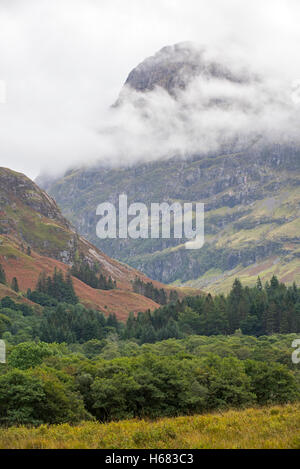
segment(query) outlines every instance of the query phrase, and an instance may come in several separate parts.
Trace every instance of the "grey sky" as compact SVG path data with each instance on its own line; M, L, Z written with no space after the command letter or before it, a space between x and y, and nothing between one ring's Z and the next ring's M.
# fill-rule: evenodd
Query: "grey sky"
M209 47L231 51L238 62L239 56L274 79L300 80L300 62L298 50L300 41L300 0L176 0L0 0L0 80L6 81L7 99L6 104L0 104L0 165L24 172L34 178L44 167L53 171L79 161L90 160L97 157L104 158L97 131L105 118L106 108L114 102L130 70L145 58L164 46L182 41L194 41Z

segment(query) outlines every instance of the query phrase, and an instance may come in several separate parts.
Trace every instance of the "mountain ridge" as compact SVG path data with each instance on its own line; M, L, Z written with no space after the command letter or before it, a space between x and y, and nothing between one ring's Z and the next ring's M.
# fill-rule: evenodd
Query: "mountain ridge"
M111 259L77 233L73 227L62 215L54 199L24 175L5 168L0 168L0 262L3 266L6 273L9 285L13 277L17 277L20 289L23 293L29 288L35 288L40 273L44 271L51 276L55 268L66 274L78 256L91 265L98 263L101 268L101 273L112 278L117 284L117 288L113 290L96 290L75 277L73 279L75 290L81 301L87 306L97 308L106 314L115 313L118 318L125 319L130 312L135 312L156 309L159 305L149 298L134 292L132 282L138 277L144 282L152 282L149 278L132 268ZM8 286L0 290L0 294L7 295ZM162 284L153 281L154 287L163 288Z

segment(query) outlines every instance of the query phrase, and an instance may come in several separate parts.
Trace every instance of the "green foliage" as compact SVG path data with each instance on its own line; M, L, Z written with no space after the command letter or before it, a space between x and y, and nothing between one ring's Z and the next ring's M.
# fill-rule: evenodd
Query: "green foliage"
M299 399L299 374L291 361L291 344L296 335L255 338L235 335L230 337L220 336L216 337L190 336L182 340L172 340L139 346L135 343L122 341L115 334L100 340L91 340L79 346L70 346L40 343L24 343L9 349L8 365L0 372L0 423L7 425L72 422L92 416L101 421L116 420L134 417L152 418L200 413L218 409L291 402Z
M101 273L99 265L94 264L92 267L86 262L82 261L78 261L74 263L71 269L71 274L93 288L97 289L106 290L116 289L116 281L113 281L109 275L108 279Z
M299 391L295 386L295 381L292 373L282 365L277 363L267 363L247 360L245 364L247 373L251 379L251 390L256 395L256 399L259 404L285 403L289 400L291 402L299 398Z
M39 409L45 399L45 395L41 381L30 372L26 372L18 370L11 370L7 374L0 376L0 422L5 425L30 424L36 425L42 423Z
M103 314L92 310L88 310L81 305L74 305L59 303L56 307L45 311L44 315L41 321L38 333L39 337L46 342L56 342L60 343L64 342L68 343L85 342L95 339L99 340L105 337L109 332L118 330L121 326L114 316L110 316L106 319Z
M75 423L87 418L89 418L89 414L85 411L82 399L75 391L72 382L66 374L47 368L41 368L34 370L12 370L0 377L0 423L7 425L13 425L24 424L37 425L43 423L62 423L66 422Z
M124 359L116 359L98 364L94 380L85 392L86 403L90 406L89 411L95 415L99 420L106 420L136 417L155 417L195 413L221 408L249 406L255 403L262 404L268 402L290 402L300 397L294 375L282 365L274 365L271 372L262 365L256 373L250 367L251 362L243 362L234 357L223 358L213 355L205 359L155 356L150 354ZM267 389L263 395L257 380L267 381ZM279 381L272 394L272 379Z
M55 344L49 344L41 342L37 343L31 342L26 342L20 344L13 348L9 356L9 363L13 368L17 368L23 370L40 365L46 357L60 354L59 353L59 347Z
M237 279L229 295L190 297L164 305L155 311L129 315L126 326L121 324L114 315L105 316L97 311L89 310L79 304L73 304L71 278L55 271L52 278L40 277L36 291L27 293L29 298L44 306L37 311L27 304L18 304L7 296L0 301L0 333L8 345L8 363L0 369L0 425L37 425L43 423L75 423L83 419L95 418L104 421L136 417L152 418L200 413L218 409L291 402L300 399L299 391L300 375L291 360L291 345L300 330L300 303L299 290L296 285L288 288L273 277L272 281L264 286L259 282L252 289L245 287ZM52 295L53 284L58 288L57 298L61 298L63 284L67 289L68 302L61 302ZM253 336L242 335L247 332Z
M11 324L11 319L10 321L9 317L4 314L0 313L0 339L2 335Z
M144 296L151 299L157 303L163 305L167 304L167 295L164 289L159 289L155 288L152 282L144 283L140 278L136 277L133 283L133 288L134 292ZM176 301L178 298L177 292L173 291L171 297L171 301Z
M47 295L47 296L55 299L60 302L64 302L70 304L74 304L78 303L78 299L75 293L72 280L71 274L69 271L64 278L63 273L55 268L53 276L52 277L48 276L47 278L45 272L40 275L37 283L36 290L39 294Z
M16 291L14 292L19 292L19 288L17 279L15 276L12 280L11 286L12 290Z

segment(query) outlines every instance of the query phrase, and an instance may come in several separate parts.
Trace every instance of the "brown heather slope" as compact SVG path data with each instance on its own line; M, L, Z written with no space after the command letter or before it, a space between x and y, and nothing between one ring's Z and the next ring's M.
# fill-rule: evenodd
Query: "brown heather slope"
M26 304L32 307L37 311L42 311L42 307L41 306L37 304L32 302L22 295L19 294L12 290L9 286L1 284L0 285L0 299L1 299L8 296L9 297L16 303L22 304L20 303Z
M135 312L156 309L159 305L144 296L136 294L132 291L120 288L108 291L100 290L95 290L78 279L73 277L74 287L77 295L85 306L97 309L106 313L115 313L120 320L125 320L131 311ZM59 261L40 255L33 250L30 257L19 251L17 247L9 240L1 236L3 244L0 247L0 253L5 251L9 246L14 248L15 253L7 255L0 255L0 262L3 266L6 273L7 282L10 286L13 277L16 277L21 291L26 292L28 288L34 289L36 285L40 273L45 271L47 275L52 275L55 268L63 271L65 275L68 270L69 266ZM9 296L16 300L28 301L7 287L3 286L0 290L0 297Z
M88 306L96 308L106 313L115 313L119 319L125 320L129 313L156 309L159 305L153 301L132 291L132 281L137 277L148 283L150 279L136 270L110 258L90 243L76 233L75 229L62 215L54 200L23 174L17 173L5 168L0 168L0 262L6 271L8 284L16 276L21 291L26 292L27 288L34 288L40 273L44 271L51 276L55 267L66 273L76 258L82 258L91 265L98 263L104 276L110 276L117 282L117 289L108 291L93 289L76 278L73 278L75 290L82 303ZM179 289L179 296L196 293L192 290L184 291ZM152 282L157 287L171 289L158 282ZM0 298L7 294L2 289L0 293ZM26 254L29 246L31 250L31 255Z

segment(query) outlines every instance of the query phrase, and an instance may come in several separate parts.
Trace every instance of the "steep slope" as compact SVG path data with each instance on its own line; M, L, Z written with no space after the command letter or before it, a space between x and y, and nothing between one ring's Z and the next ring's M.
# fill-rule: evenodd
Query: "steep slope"
M25 176L5 168L0 168L0 262L5 270L9 285L13 277L17 277L20 289L23 293L29 288L35 288L39 274L43 271L51 275L56 267L66 273L75 258L80 258L91 265L99 263L103 275L112 277L117 283L117 289L105 291L93 289L76 278L73 279L76 292L83 303L91 307L95 307L106 313L116 313L119 318L123 319L132 311L136 312L159 307L154 301L132 291L132 281L138 276L144 282L150 281L147 277L136 270L111 259L79 235L71 225L62 215L54 200L29 179ZM6 296L11 290L3 286L0 290L0 297ZM155 286L162 288L161 284L154 282Z
M138 163L133 166L113 169L98 166L73 169L55 182L44 178L39 179L57 201L65 214L75 225L79 232L109 255L127 263L160 282L204 288L213 291L228 290L235 277L240 275L246 283L253 283L259 274L265 281L275 272L283 282L300 281L300 147L291 141L281 144L275 139L253 132L242 138L238 137L225 140L209 151L190 153L184 159L177 156L148 163ZM203 249L196 251L187 251L183 245L183 240L150 239L144 240L99 240L96 236L96 208L99 203L109 200L117 205L118 197L122 193L128 194L128 202L145 202L149 208L151 202L205 202L206 219L205 224L206 241ZM162 49L154 56L147 59L130 73L116 105L121 108L130 95L131 90L139 96L132 101L133 106L144 106L143 98L159 87L174 97L174 103L180 99L180 94L198 75L207 83L213 83L213 87L236 84L256 86L261 80L255 75L243 70L232 70L227 66L208 59L202 51L185 43ZM205 98L200 111L207 109L226 109L231 106L242 111L252 103L239 99L235 102Z

